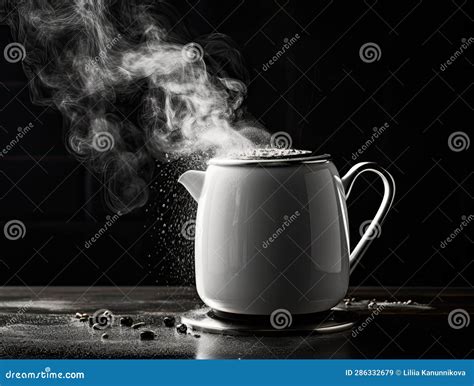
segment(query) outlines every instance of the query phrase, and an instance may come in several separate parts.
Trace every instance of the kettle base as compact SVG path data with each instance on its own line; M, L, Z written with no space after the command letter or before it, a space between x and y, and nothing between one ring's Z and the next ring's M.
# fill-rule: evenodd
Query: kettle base
M254 316L229 314L213 310L208 307L188 312L181 317L181 322L196 331L226 335L236 335L245 336L258 335L262 336L312 334L323 334L339 332L349 329L354 326L357 319L356 315L350 311L334 310L315 314L301 315L296 315L291 318L291 323L285 326L272 325L270 316Z

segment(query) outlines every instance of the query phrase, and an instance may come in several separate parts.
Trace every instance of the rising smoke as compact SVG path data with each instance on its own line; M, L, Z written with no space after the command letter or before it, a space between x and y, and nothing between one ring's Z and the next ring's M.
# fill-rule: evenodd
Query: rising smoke
M127 212L144 204L148 197L148 182L151 177L155 160L169 160L198 154L207 157L243 150L268 143L268 134L249 119L242 105L246 92L244 67L239 53L226 36L215 34L194 39L183 24L181 15L168 5L158 1L71 0L67 1L18 0L9 22L15 37L27 49L23 67L29 78L32 99L35 103L57 107L63 115L66 128L68 147L73 154L103 174L109 190L108 203L116 211Z

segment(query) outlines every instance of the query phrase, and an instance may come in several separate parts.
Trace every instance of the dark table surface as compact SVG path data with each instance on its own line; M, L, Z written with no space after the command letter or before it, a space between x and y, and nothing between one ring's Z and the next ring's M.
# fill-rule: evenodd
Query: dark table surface
M175 329L164 327L162 321L165 315L175 315L178 319L183 312L204 307L193 287L91 287L2 287L0 291L0 358L190 358L207 359L230 358L420 358L474 358L472 324L458 329L450 326L448 315L453 310L461 309L471 315L474 310L474 293L469 289L415 288L351 288L347 297L357 299L347 306L342 302L338 307L354 311L358 316L358 324L351 329L343 332L322 335L312 334L293 336L264 337L260 336L229 336L201 333L196 337L192 334L178 334ZM76 312L92 314L99 309L107 309L113 312L115 319L113 327L106 330L109 336L107 340L100 338L104 331L96 331L74 317ZM139 336L140 330L120 327L118 321L119 317L130 315L137 322L142 321L157 334L154 341L140 341ZM409 300L431 307L407 306L390 304L374 317L373 312L367 305L371 299L403 302ZM356 333L358 326L364 326Z

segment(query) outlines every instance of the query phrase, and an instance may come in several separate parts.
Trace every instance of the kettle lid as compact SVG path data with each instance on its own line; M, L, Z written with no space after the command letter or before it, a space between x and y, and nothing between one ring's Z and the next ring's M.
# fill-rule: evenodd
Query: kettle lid
M272 166L277 164L319 162L324 162L330 159L330 154L315 155L314 152L307 150L289 149L277 148L256 148L245 151L236 153L232 153L224 157L217 157L212 159L207 163L210 165L236 165L259 164L273 164L268 166Z

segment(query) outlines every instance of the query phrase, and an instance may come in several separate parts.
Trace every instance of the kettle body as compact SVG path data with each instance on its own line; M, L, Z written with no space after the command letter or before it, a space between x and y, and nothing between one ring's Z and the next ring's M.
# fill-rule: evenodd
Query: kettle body
M199 296L209 307L222 312L247 315L269 315L276 310L283 309L294 315L309 314L328 310L339 302L347 292L350 272L355 266L371 239L370 234L381 223L393 199L394 187L393 179L386 171L371 163L362 163L351 169L344 178L340 178L336 167L327 156L264 162L210 160L206 172L192 171L184 173L180 180L198 202L196 222L195 249L196 285ZM349 223L346 202L353 181L361 172L369 170L377 172L384 180L385 192L381 207L356 248L351 254L349 239Z

